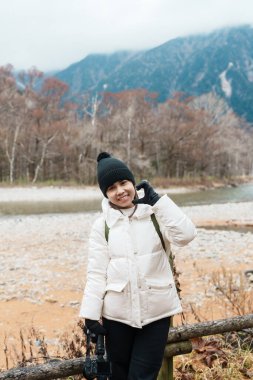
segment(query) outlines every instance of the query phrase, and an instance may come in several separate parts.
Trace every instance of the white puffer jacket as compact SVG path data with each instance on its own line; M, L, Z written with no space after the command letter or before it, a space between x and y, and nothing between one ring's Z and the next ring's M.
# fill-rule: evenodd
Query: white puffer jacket
M87 276L87 280L80 312L80 316L88 319L99 320L101 316L139 328L153 321L181 312L182 310L167 257L150 216L154 212L166 244L171 243L178 246L183 246L190 242L196 235L196 230L192 222L170 198L165 195L152 207L145 204L140 204L131 219L110 207L107 198L102 201L103 215L96 220L91 231L89 249ZM110 230L108 244L105 237L105 219Z

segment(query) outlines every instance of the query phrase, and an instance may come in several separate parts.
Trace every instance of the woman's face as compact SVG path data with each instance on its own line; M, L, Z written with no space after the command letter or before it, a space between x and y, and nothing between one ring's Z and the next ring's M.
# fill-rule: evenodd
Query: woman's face
M109 201L120 208L129 208L133 207L132 199L133 200L135 196L135 190L134 186L132 182L127 180L122 180L116 182L108 188L106 194L108 198Z

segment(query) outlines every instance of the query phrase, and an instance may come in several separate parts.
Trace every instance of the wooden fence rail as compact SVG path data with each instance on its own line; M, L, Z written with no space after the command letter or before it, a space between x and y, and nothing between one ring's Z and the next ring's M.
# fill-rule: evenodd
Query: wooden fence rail
M226 319L218 320L190 325L186 325L179 327L171 328L170 332L168 336L167 345L165 351L165 359L171 358L171 357L189 352L192 350L190 339L198 337L211 335L234 331L240 331L244 329L253 328L253 314L242 316ZM75 359L50 361L45 364L27 367L15 368L4 372L0 372L0 380L49 380L63 378L73 375L81 374L84 362L84 358L79 358Z
M171 328L167 340L167 344L172 343L183 341L194 338L218 334L233 331L240 331L240 330L253 327L253 314L249 314L247 315L241 316L225 319L216 320L189 325L184 325L179 327Z

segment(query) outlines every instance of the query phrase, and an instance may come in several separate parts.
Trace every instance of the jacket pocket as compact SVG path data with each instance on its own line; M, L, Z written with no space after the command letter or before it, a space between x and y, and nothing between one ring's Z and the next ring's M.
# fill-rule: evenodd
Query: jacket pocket
M128 318L129 310L129 294L126 289L128 282L120 282L118 283L113 283L107 284L106 289L103 306L103 316L107 316L116 319L120 319L124 320Z
M149 318L158 317L167 314L172 313L182 307L181 306L174 282L168 281L170 282L154 282L150 281L147 283L148 303L148 312Z
M123 282L119 283L113 283L107 284L105 290L108 291L122 292L125 287L126 287L127 283L128 282Z
M148 284L148 289L150 289L152 291L160 291L164 290L162 291L167 291L167 290L172 288L173 287L173 283L162 284L156 283L152 283L154 284Z

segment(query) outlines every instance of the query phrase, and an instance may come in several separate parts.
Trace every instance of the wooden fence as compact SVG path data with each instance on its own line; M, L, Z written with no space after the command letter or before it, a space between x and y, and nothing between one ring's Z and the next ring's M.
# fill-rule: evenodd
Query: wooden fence
M173 356L189 353L192 351L191 339L194 338L218 334L234 331L240 331L249 328L253 328L253 314L247 314L249 315L241 316L189 325L184 325L180 327L171 328L168 337L164 358L164 363L159 375L159 380L173 380L173 371L169 370ZM64 378L82 373L84 358L76 358L78 359L62 360L53 360L41 365L27 367L15 368L4 372L0 372L0 380L47 380Z

